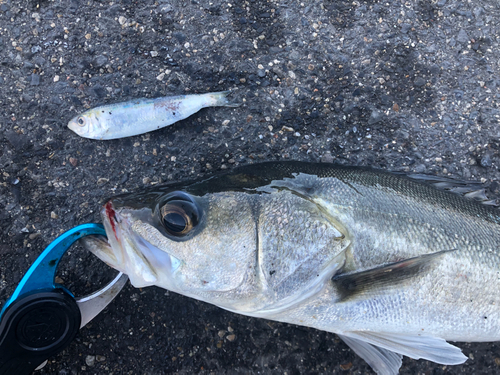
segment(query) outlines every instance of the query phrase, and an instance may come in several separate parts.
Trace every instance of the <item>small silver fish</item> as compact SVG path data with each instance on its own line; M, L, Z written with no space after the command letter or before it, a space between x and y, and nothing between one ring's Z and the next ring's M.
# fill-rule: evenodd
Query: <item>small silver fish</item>
M116 197L106 203L101 212L110 245L93 246L92 251L105 262L128 275L135 287L154 285L242 314L301 325L336 333L380 375L397 375L403 355L416 359L421 358L447 365L460 364L467 360L458 348L446 341L484 342L500 340L500 211L447 191L439 190L410 177L362 168L292 162L275 162L243 166L230 173L201 180L155 187L148 190ZM451 181L442 179L434 181L450 189Z
M203 108L218 106L237 107L238 105L229 102L227 98L229 91L211 93L165 97L150 99L138 99L126 102L102 106L88 110L82 114L73 118L68 124L69 128L81 137L102 140L108 140L138 135L165 127L188 117Z

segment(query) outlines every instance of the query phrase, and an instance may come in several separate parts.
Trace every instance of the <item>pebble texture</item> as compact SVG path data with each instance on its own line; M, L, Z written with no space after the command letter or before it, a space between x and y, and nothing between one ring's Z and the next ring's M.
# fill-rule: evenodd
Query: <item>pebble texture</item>
M497 0L388 0L384 1L342 0L238 0L222 2L205 0L136 1L58 0L40 1L0 0L0 304L4 303L32 262L57 235L77 224L100 221L98 210L105 197L159 183L204 176L242 164L287 159L371 166L389 170L419 172L487 182L494 194L500 189L499 64L500 6ZM366 374L370 368L333 334L244 317L156 288L137 290L127 286L111 307L82 330L72 345L51 360L39 374L139 373L143 374L208 373ZM166 129L131 138L102 142L79 138L65 126L74 115L95 106L138 98L226 90L234 90L233 99L243 103L239 108L208 108ZM423 361L404 359L401 374L497 374L500 366L499 344L458 344L470 359L462 366L447 367ZM97 259L75 248L61 268L59 279L79 296L94 289L109 273Z

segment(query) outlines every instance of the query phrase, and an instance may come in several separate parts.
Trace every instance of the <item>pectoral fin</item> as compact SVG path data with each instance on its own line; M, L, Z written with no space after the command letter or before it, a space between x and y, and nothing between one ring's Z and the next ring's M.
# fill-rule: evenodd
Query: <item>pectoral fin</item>
M456 250L445 250L408 259L364 271L346 274L338 274L333 277L332 280L337 289L342 301L356 296L360 294L379 294L383 293L396 284L409 280L419 273L424 272L429 265L448 253Z
M467 358L458 347L452 345L441 338L426 335L412 334L402 334L378 332L366 331L351 331L343 333L341 338L346 341L351 347L349 340L345 340L345 337L350 338L355 347L353 350L365 359L366 359L361 353L367 355L363 351L367 352L373 362L372 357L377 358L372 351L367 350L360 342L371 344L373 346L404 355L414 359L424 359L446 365L457 365L465 362ZM391 372L380 372L383 374L391 374ZM380 356L388 354L382 351ZM390 356L387 358L393 360ZM372 364L367 360L370 365Z
M402 363L402 355L382 348L377 346L372 345L367 342L340 334L338 336L358 355L366 361L378 375L397 375Z

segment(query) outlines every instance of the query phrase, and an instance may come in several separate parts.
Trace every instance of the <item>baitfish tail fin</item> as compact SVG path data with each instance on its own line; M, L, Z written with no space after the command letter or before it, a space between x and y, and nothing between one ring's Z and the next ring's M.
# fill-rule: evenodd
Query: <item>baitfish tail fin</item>
M410 279L427 268L430 264L446 254L456 250L452 249L424 255L381 266L371 269L352 273L335 275L332 280L340 295L342 301L355 297L360 294L382 294L388 287L392 288L395 283L400 283Z
M238 103L235 103L230 101L228 97L232 92L230 91L224 91L220 92L217 92L205 94L210 97L210 105L213 106L238 107L242 104Z
M402 355L370 344L368 342L347 336L338 334L338 335L355 353L367 362L378 375L397 375L402 363Z
M396 364L394 356L389 355L387 351L398 353L414 359L424 359L446 365L457 365L465 362L467 358L461 351L461 349L448 343L444 339L427 335L413 334L405 334L365 331L350 331L343 332L341 337L349 346L354 343L354 351L366 360L366 355L377 367L373 369L379 374L393 374L393 372L378 372L386 368L391 369L390 365ZM367 343L377 348L381 355L376 355L375 349L367 347ZM383 360L387 356L384 367L375 360ZM367 359L367 363L371 364Z

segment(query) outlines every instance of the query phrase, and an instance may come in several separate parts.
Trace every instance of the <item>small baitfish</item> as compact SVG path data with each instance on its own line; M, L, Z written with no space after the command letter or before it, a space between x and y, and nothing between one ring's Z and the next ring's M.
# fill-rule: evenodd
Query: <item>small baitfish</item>
M75 117L68 123L68 127L77 134L82 137L101 140L106 140L127 137L141 134L162 128L184 119L206 107L222 106L237 107L238 105L229 102L227 98L229 91L211 93L165 97L150 99L138 99L126 102L102 106L89 110L80 115Z
M500 215L498 210L406 176L362 168L294 162L271 162L240 167L230 173L197 181L172 184L114 198L108 201L101 211L109 243L95 244L91 250L101 259L129 276L133 286L140 287L155 285L245 315L301 325L336 333L379 374L398 374L403 355L416 359L421 358L447 365L462 364L467 358L458 348L446 341L481 342L500 340Z

